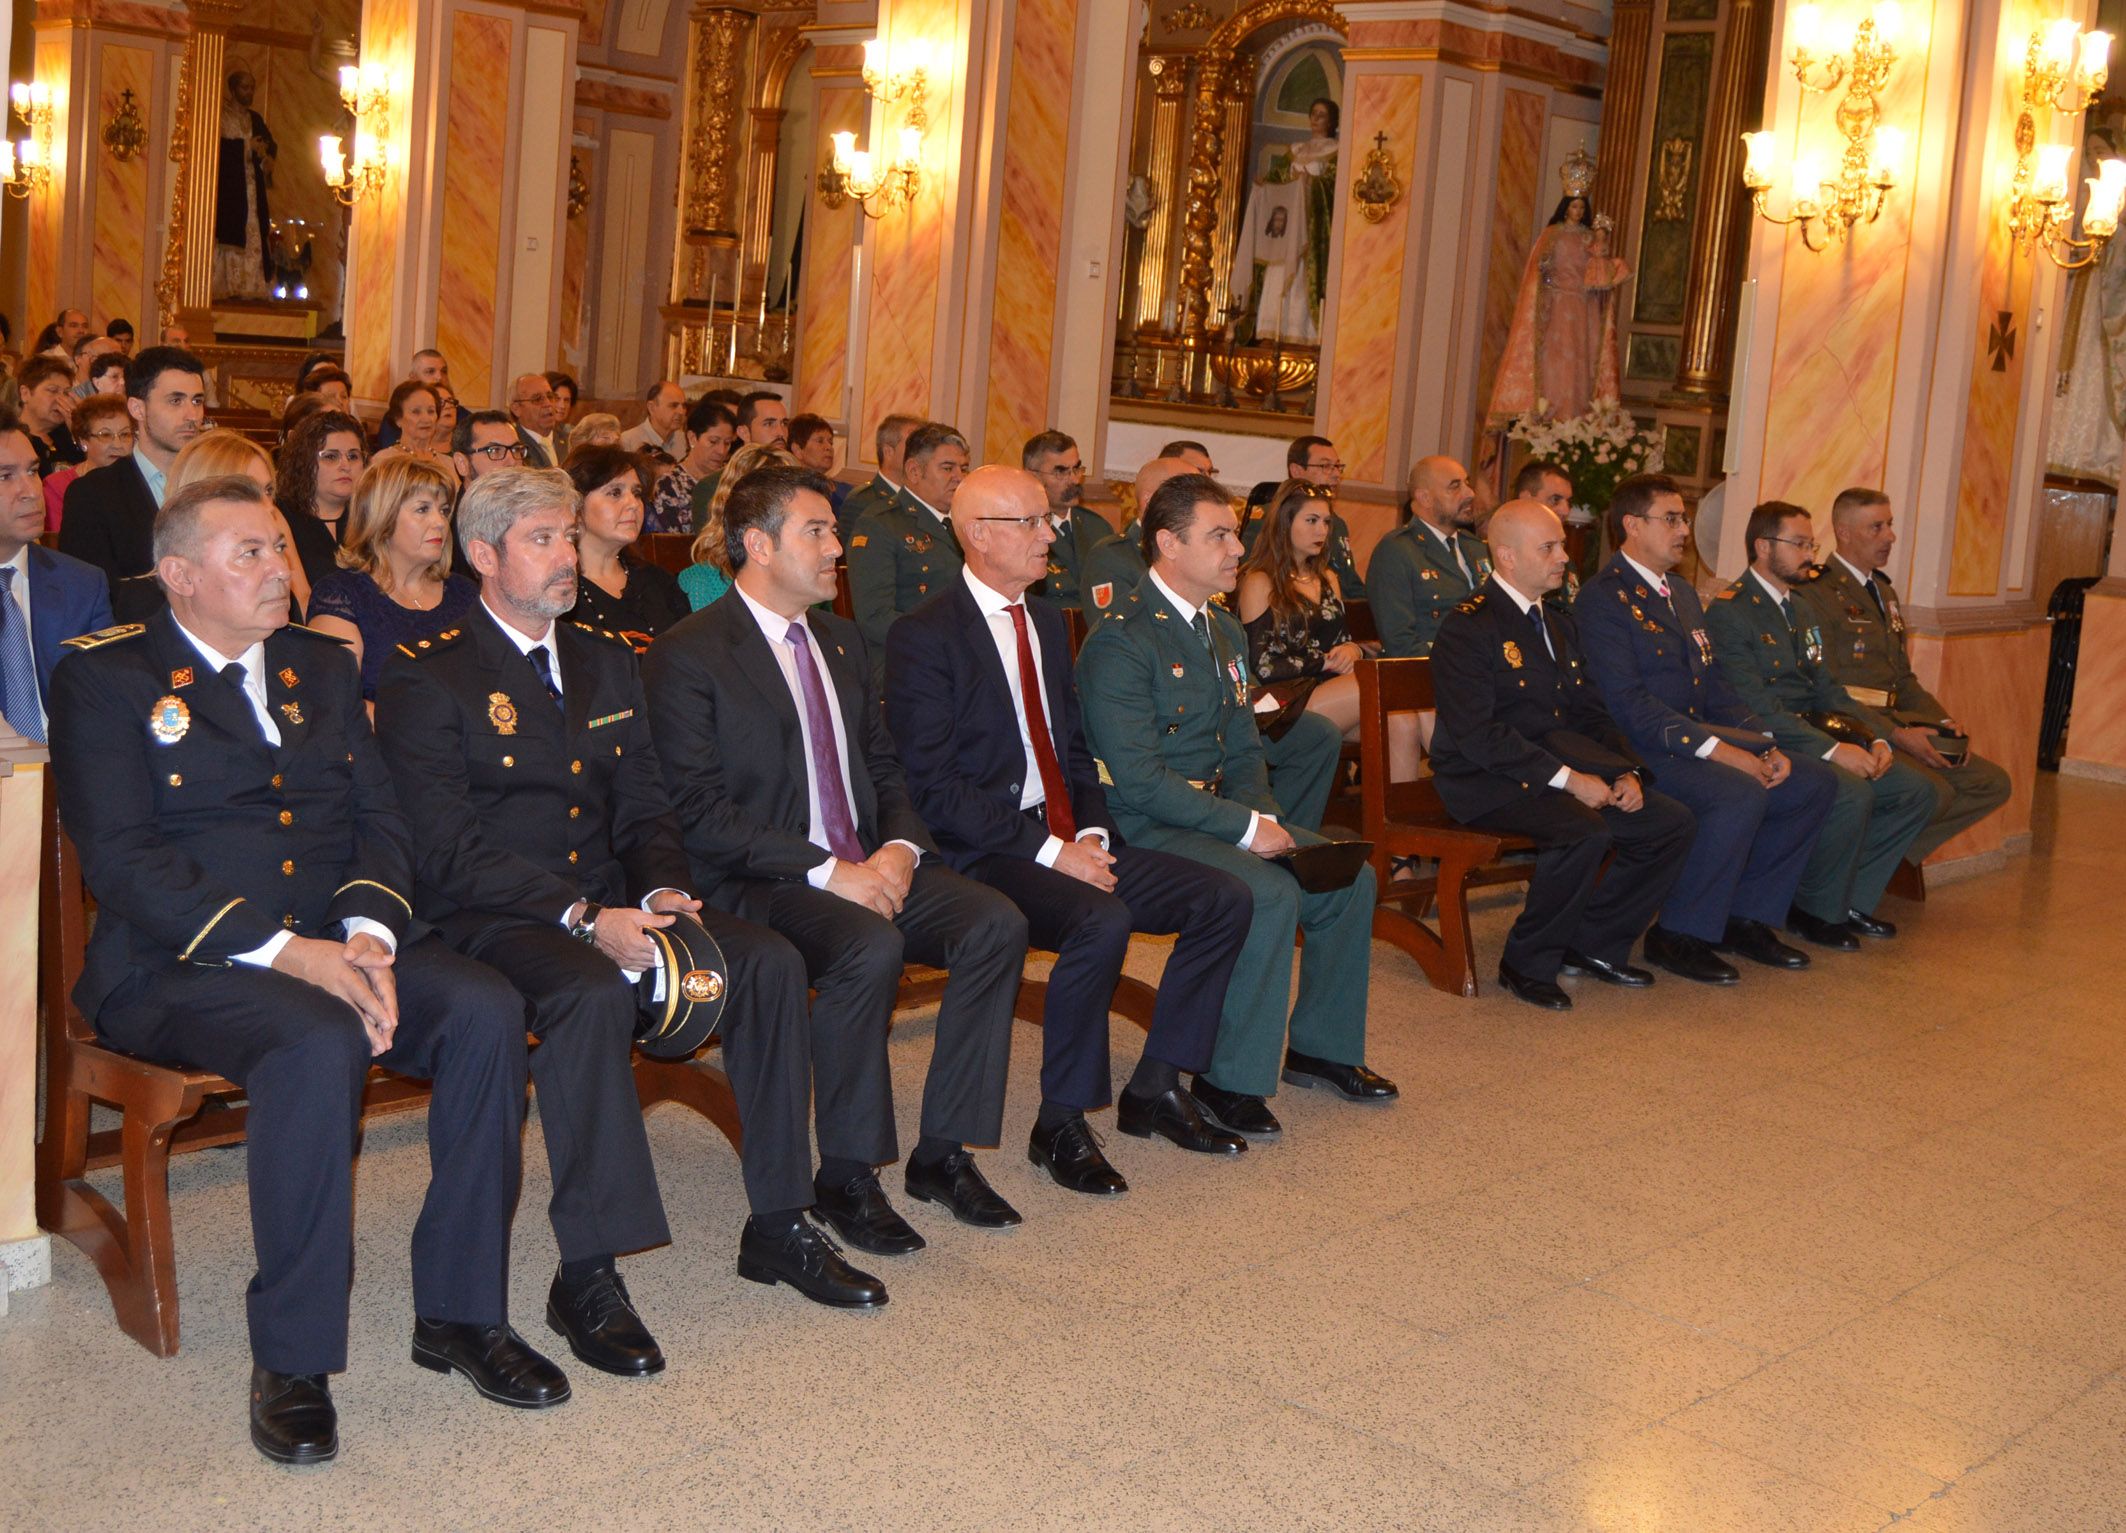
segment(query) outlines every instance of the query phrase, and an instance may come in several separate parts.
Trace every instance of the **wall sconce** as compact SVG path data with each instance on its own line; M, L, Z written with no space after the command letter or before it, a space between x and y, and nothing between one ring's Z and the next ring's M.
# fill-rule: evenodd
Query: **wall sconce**
M2073 198L2068 169L2074 150L2064 143L2038 143L2034 113L2040 109L2078 118L2100 93L2107 79L2111 36L2099 31L2084 33L2075 21L2062 17L2032 31L2026 52L2022 109L2014 131L2018 160L2011 191L2009 226L2018 250L2040 250L2060 268L2073 270L2093 263L2117 228L2126 194L2126 160L2106 159L2086 182L2087 196L2079 239L2072 236Z
M839 209L847 199L854 197L866 217L878 220L895 207L911 203L920 189L920 131L912 125L900 129L900 157L886 166L878 164L869 150L856 150L854 132L837 132L832 135L833 148L829 163L819 174L817 185L823 203L831 209Z
M15 83L10 87L10 103L13 114L23 120L29 135L11 144L0 140L0 181L7 193L23 199L47 188L51 180L51 139L54 114L49 87L44 82Z
M387 159L380 140L366 129L357 128L352 159L343 152L343 141L340 135L323 135L318 142L326 186L343 206L353 207L364 197L382 192L387 172Z
M905 98L910 101L905 116L908 123L918 129L927 128L926 99L931 50L923 39L915 38L900 44L889 64L885 41L873 37L863 43L862 78L867 92L882 105L890 107Z
M1855 225L1876 220L1906 163L1909 142L1904 129L1882 124L1878 97L1896 61L1895 42L1903 19L1897 0L1880 0L1871 14L1860 21L1849 39L1834 36L1816 5L1802 5L1793 12L1790 64L1805 92L1824 93L1846 86L1834 117L1846 142L1835 174L1828 177L1817 155L1797 155L1790 177L1790 212L1783 217L1770 212L1769 195L1777 179L1777 147L1771 131L1746 133L1743 178L1757 214L1776 226L1799 225L1804 246L1818 252L1845 237Z
M383 116L390 104L390 77L388 69L381 65L343 65L338 71L339 92L343 107L358 120Z

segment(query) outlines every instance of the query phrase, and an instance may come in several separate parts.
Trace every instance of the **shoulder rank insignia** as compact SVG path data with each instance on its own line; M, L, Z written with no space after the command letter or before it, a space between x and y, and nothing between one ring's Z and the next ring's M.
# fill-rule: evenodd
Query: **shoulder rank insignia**
M155 702L150 711L148 726L152 736L160 745L176 744L189 731L190 711L184 700L173 695L166 695Z
M1096 773L1099 784L1106 787L1114 787L1114 782L1107 764L1101 759L1095 758Z
M851 539L851 548L861 548L868 545L869 539L867 534L858 533Z
M278 673L278 678L284 686L292 689L299 684L299 678L297 672L291 667L281 669Z
M1715 593L1714 601L1726 601L1734 599L1739 591L1738 587L1732 586ZM1753 603L1757 601L1757 597L1752 593L1752 598Z
M62 640L64 647L85 651L110 643L137 636L145 632L145 624L130 623L113 626L91 633Z
M1523 667L1523 657L1518 645L1515 641L1508 640L1503 643L1502 650L1503 657L1511 668L1518 669Z
M513 702L505 692L490 693L488 700L488 718L491 725L499 735L515 735L517 726L518 714Z
M192 667L187 666L174 669L170 672L169 684L173 689L193 685L195 678L195 673Z

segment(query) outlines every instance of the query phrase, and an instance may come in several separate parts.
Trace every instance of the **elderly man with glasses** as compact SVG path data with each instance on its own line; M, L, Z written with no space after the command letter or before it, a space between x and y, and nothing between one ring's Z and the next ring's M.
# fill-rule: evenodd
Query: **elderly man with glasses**
M526 373L513 379L509 412L515 423L518 437L525 447L525 464L537 468L558 468L560 457L553 434L560 417L559 403L551 384L543 373Z

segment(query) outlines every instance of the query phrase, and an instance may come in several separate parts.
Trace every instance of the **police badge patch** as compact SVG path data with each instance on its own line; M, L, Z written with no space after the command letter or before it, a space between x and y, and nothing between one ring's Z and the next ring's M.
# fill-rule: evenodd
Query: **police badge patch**
M518 713L512 701L506 693L496 692L490 694L488 700L488 718L496 733L502 735L514 735L517 729Z
M148 724L152 737L161 745L176 744L188 731L190 719L189 709L184 700L173 695L167 695L157 700L151 709Z

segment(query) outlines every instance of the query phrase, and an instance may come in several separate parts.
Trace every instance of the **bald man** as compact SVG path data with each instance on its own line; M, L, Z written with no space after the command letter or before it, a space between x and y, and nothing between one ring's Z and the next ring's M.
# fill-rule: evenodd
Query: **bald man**
M1490 573L1490 554L1475 533L1478 503L1468 471L1452 457L1428 456L1414 463L1407 483L1411 518L1377 545L1366 572L1367 588L1379 636L1388 657L1423 657L1429 655L1433 639L1446 612L1475 592Z
M525 466L536 468L557 468L559 460L552 433L559 417L558 400L544 373L527 373L516 377L512 383L509 411L516 425L518 437L526 449Z
M1142 1056L1120 1097L1115 1126L1136 1137L1160 1136L1197 1153L1239 1155L1246 1141L1211 1124L1180 1084L1180 1073L1208 1069L1230 976L1250 922L1252 899L1240 879L1167 853L1121 845L1081 725L1068 641L1060 610L1028 589L1046 575L1054 529L1043 481L1032 471L991 465L970 473L955 496L951 520L966 562L957 579L895 622L888 632L885 707L914 806L950 867L1006 895L1024 914L1033 943L1058 953L1044 1000L1042 1102L1030 1136L1028 1156L1065 1189L1099 1196L1124 1192L1128 1185L1103 1154L1084 1116L1113 1102L1109 1055L1109 1008L1132 931L1177 935Z
M1430 653L1438 712L1432 748L1435 785L1450 815L1473 828L1526 836L1537 842L1538 856L1524 909L1509 933L1498 973L1502 987L1529 1005L1568 1010L1574 1001L1556 981L1561 971L1635 989L1653 984L1652 974L1629 963L1633 949L1683 868L1695 821L1684 805L1646 787L1644 766L1608 713L1583 664L1572 617L1544 600L1563 584L1569 562L1562 523L1541 501L1523 498L1502 504L1488 523L1493 570L1480 587L1441 619Z
M1145 577L1147 566L1141 549L1138 523L1133 517L1116 533L1095 543L1086 555L1080 583L1080 608L1089 627L1136 589ZM1180 474L1200 472L1185 456L1163 456L1150 460L1139 469L1134 480L1135 506L1142 509L1161 485ZM1173 445L1200 453L1193 442Z

